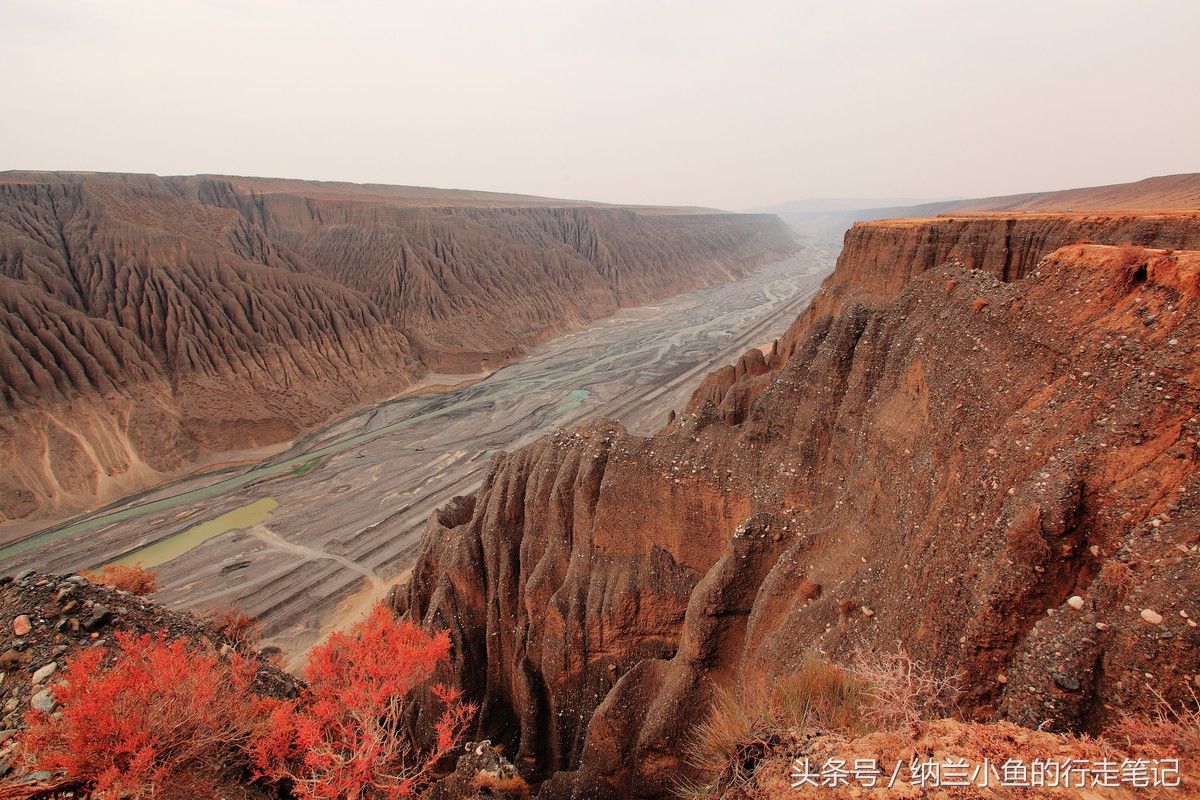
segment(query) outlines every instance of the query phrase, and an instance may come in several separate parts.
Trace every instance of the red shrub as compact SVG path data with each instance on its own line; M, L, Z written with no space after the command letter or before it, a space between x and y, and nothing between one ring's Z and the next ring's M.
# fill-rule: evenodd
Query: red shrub
M283 782L297 800L387 800L411 796L430 781L434 766L457 746L474 712L454 690L436 685L429 689L445 708L425 742L411 729L410 701L415 690L424 686L450 650L447 633L431 637L416 625L398 622L386 608L377 605L368 619L347 633L336 633L309 655L308 686L298 700L288 702L259 698L250 691L257 663L235 652L225 659L208 646L118 632L116 651L87 647L69 661L53 691L62 713L58 717L32 710L22 743L29 769L57 772L98 800L168 800L216 797L256 768L262 777ZM235 612L229 614L239 632L251 618Z
M152 798L213 796L217 786L245 761L243 751L260 717L248 690L256 672L253 663L236 655L225 660L211 650L179 641L117 633L118 646L110 665L104 665L108 654L104 648L85 648L66 665L62 681L53 687L54 698L61 706L61 717L32 710L27 716L28 730L22 743L33 769L62 772L91 789L95 798Z
M139 564L130 565L114 564L106 564L99 571L83 570L79 573L90 582L141 595L153 594L158 588L158 578L156 572L146 569Z
M1144 248L1132 243L1129 242L1119 245L1117 255L1118 260L1121 266L1128 267L1135 265L1145 260L1146 253Z
M270 734L254 743L251 751L262 774L272 779L290 781L294 795L301 800L340 800L344 798L408 798L430 781L435 764L457 746L476 709L462 703L458 691L437 685L431 690L446 708L436 724L433 743L425 751L406 723L412 693L430 679L437 665L447 659L450 645L446 632L431 637L415 624L397 621L388 609L378 604L368 618L347 633L336 633L310 653L307 674L309 685L298 703L280 704L271 715Z

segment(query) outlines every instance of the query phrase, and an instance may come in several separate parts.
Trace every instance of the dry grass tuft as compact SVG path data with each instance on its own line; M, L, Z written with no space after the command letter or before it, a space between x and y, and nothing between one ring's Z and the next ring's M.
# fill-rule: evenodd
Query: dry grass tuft
M890 730L899 727L911 727L920 722L954 716L960 692L961 681L959 673L936 672L911 659L903 649L891 653L875 654L859 653L851 670L852 674L866 686L865 693L868 700L867 718L878 730Z
M913 730L923 722L953 716L959 694L960 676L927 669L900 650L894 653L876 654L859 653L849 669L811 657L795 672L774 681L769 687L735 693L717 688L709 715L697 728L686 750L686 762L702 780L678 786L677 792L682 798L719 800L745 797L759 767L770 759L795 756L811 734L832 734L851 738L875 731Z
M236 608L210 610L203 617L204 622L215 631L226 638L237 648L243 650L251 650L257 648L262 638L262 630L259 619Z
M106 564L98 570L81 570L80 574L91 583L108 586L115 589L127 591L139 595L149 595L158 590L158 577L156 572L146 569L139 563L134 565L112 564Z
M856 730L861 723L867 699L866 688L856 676L842 667L809 657L798 671L776 681L773 693L773 719L795 729L817 727L827 730L850 732Z
M472 790L478 793L485 793L490 796L526 798L529 796L530 788L527 782L519 775L511 776L499 776L484 772L480 772L472 779L471 786Z
M1123 562L1112 559L1105 562L1097 576L1096 583L1101 587L1105 587L1112 592L1115 600L1122 600L1130 594L1137 588L1137 579L1132 567Z
M1200 752L1200 699L1191 689L1191 703L1185 703L1177 707L1170 704L1160 694L1157 710L1149 716L1124 715L1106 734L1109 739L1127 745L1129 749L1151 758L1173 758L1190 757Z
M1146 254L1143 247L1130 243L1125 243L1118 246L1117 258L1120 265L1124 267L1130 267L1136 265L1145 260Z
M702 782L681 784L676 791L683 798L732 798L750 783L759 764L773 755L796 747L805 729L852 730L861 722L866 698L862 684L850 671L814 658L808 658L797 672L779 679L769 688L745 689L737 694L722 688L716 689L709 716L699 725L685 751L687 764L702 778Z

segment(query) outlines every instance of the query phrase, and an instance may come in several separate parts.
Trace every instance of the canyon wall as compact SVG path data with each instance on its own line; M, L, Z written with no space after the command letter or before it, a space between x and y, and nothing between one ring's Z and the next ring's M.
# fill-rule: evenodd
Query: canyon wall
M510 195L244 178L5 172L0 178L0 451L7 468L0 477L0 521L62 515L117 497L228 453L284 442L336 414L398 394L425 371L473 371L515 358L541 339L631 305L745 275L759 265L791 253L795 244L781 222L768 215L737 215L686 209L626 208Z
M1145 214L1105 213L979 214L918 219L887 220L854 224L844 235L844 246L837 268L805 315L805 321L836 313L845 304L876 306L895 297L918 273L952 261L991 274L1003 281L1017 280L1030 272L1049 253L1067 244L1086 242L1115 245L1129 243L1156 249L1200 249L1200 212L1176 211Z
M700 403L711 401L732 421L744 414L748 402L769 379L757 377L775 370L787 361L815 323L855 304L874 309L896 297L913 277L936 266L951 263L986 272L1005 282L1025 277L1048 254L1067 244L1085 242L1181 250L1200 249L1200 211L1177 211L1139 213L1106 211L1099 213L974 214L917 219L886 220L856 223L844 234L844 245L835 269L804 313L800 315L760 366L758 351L749 351L738 364L710 374L695 393L688 409L693 411Z
M396 598L398 609L454 637L454 675L481 706L481 726L551 798L667 797L687 770L683 750L715 687L746 688L793 670L809 655L847 661L860 651L905 649L928 666L964 675L967 714L1059 730L1102 730L1122 710L1148 710L1185 697L1200 672L1200 570L1197 391L1200 386L1200 252L1064 243L1077 233L1027 234L1019 221L918 220L855 228L822 301L767 358L746 357L728 370L741 398L734 413L705 396L651 439L631 436L615 422L599 421L496 457L481 492L445 506L429 524L410 586ZM1196 217L1186 215L1160 244L1195 246ZM1121 241L1131 228L1107 231L1097 223L1087 238ZM1065 220L1044 219L1046 230L1073 230ZM1119 223L1159 231L1153 218Z

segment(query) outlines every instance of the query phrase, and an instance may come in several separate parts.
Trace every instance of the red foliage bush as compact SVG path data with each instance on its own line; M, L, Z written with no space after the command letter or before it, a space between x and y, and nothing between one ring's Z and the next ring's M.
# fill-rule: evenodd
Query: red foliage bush
M1125 267L1133 266L1145 260L1146 253L1144 248L1130 242L1126 242L1118 246L1117 258L1120 264Z
M138 564L131 565L113 564L107 564L97 571L87 570L82 570L81 575L91 582L140 595L148 595L158 590L158 577L156 572L147 569Z
M368 618L347 633L336 633L310 653L307 671L308 686L298 702L279 704L271 715L270 733L253 744L251 752L264 777L288 782L299 800L340 800L344 798L377 798L389 800L412 796L431 779L434 765L457 746L476 709L462 702L458 691L439 685L430 688L445 708L435 726L433 741L425 750L408 725L411 695L429 680L437 666L448 658L450 643L446 631L431 637L415 624L397 621L388 609L377 604Z
M310 654L307 686L298 700L283 701L259 697L251 692L258 662L235 651L226 658L207 646L118 632L116 651L86 647L68 662L53 690L61 715L30 711L22 744L29 769L53 771L97 800L193 800L227 795L225 789L258 773L258 777L281 783L298 800L388 800L411 796L430 781L436 764L457 746L475 711L456 691L442 686L429 687L444 708L426 742L414 732L410 705L414 692L425 685L438 665L447 659L450 645L447 633L430 636L416 625L398 622L386 608L377 605L368 619L347 633L337 633ZM257 627L249 616L235 612L228 614L236 634Z
M54 698L61 706L61 717L34 710L27 715L28 730L22 743L33 769L62 772L92 790L92 798L213 797L220 782L246 762L243 750L259 722L259 712L248 690L255 674L253 662L236 655L225 660L209 649L178 641L117 633L118 647L109 665L105 648L85 648L66 665L62 680L53 687Z

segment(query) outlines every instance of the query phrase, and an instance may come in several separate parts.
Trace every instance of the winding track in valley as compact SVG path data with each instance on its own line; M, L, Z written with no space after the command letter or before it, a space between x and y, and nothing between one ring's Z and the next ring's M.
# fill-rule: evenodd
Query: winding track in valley
M10 570L32 565L60 573L103 563L267 496L277 499L280 506L260 525L215 536L158 568L163 588L155 598L177 608L234 605L262 617L270 641L297 657L337 620L349 619L409 572L428 516L453 496L471 492L481 482L493 451L514 449L552 430L599 416L616 418L634 433L648 434L661 427L670 408L680 409L706 372L731 361L748 348L768 343L799 314L833 266L839 244L812 241L795 257L767 266L746 279L681 295L654 306L633 308L541 345L527 357L476 382L437 393L403 397L353 415L294 442L290 449L249 467L233 468L146 491L83 519L33 536L0 550L0 561Z

